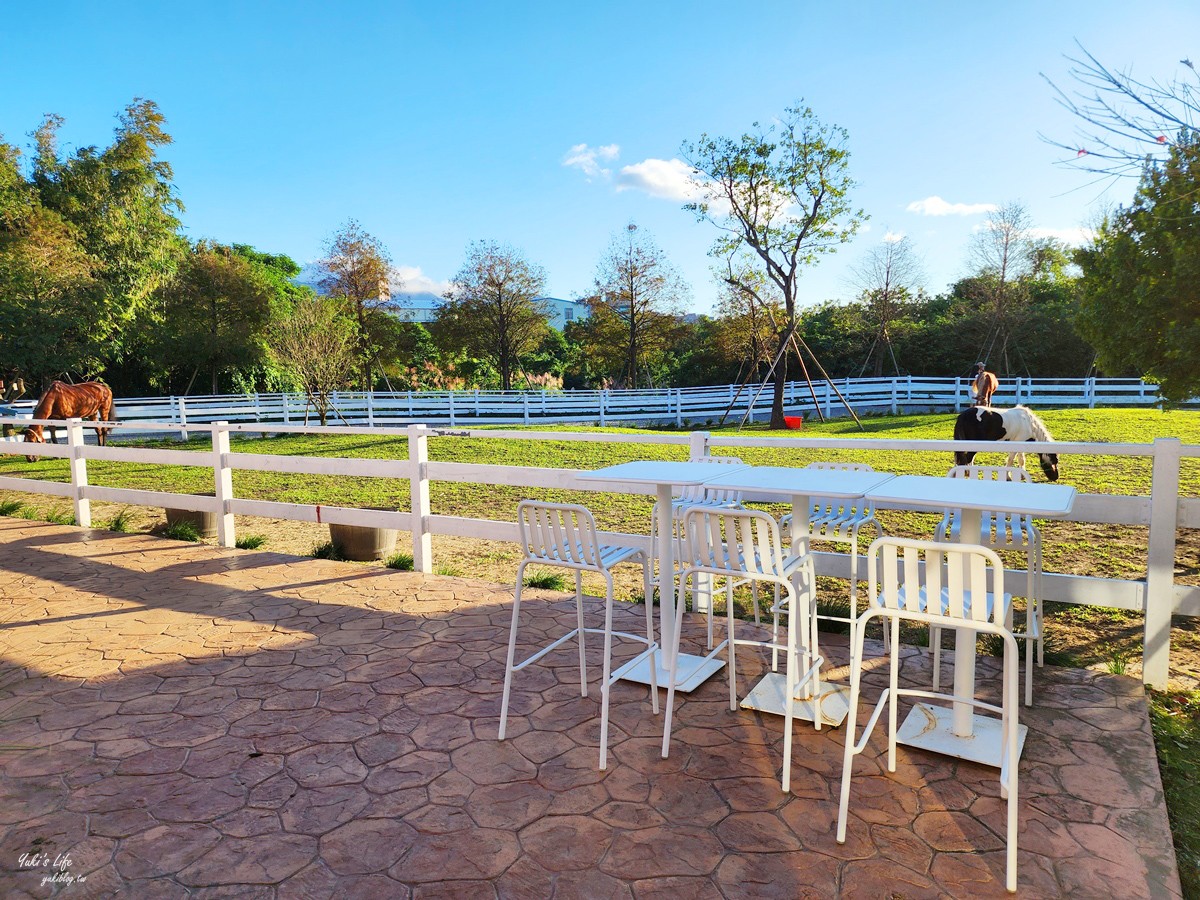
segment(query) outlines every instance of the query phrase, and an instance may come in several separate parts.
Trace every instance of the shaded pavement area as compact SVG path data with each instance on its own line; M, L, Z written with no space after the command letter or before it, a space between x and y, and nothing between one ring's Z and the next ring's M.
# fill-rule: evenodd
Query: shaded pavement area
M782 719L729 709L723 673L680 701L670 759L659 758L662 719L651 714L646 689L623 682L614 687L609 769L597 772L599 689L579 697L576 650L571 645L516 675L509 741L496 740L512 588L471 581L0 518L0 895L7 897L627 897L1004 897L1004 815L996 771L900 747L897 773L882 768L883 730L856 764L848 842L838 846L833 836L845 731L797 724L792 796L780 792ZM1023 897L1178 897L1179 884L1142 687L1131 678L1047 667L1035 679L1035 707L1021 711L1030 731L1020 769L1020 886ZM553 592L530 591L523 645L571 627L574 603ZM930 660L924 650L905 648L903 679L927 686ZM742 694L762 672L765 655L738 650ZM618 625L636 631L642 607L619 605ZM980 689L998 684L996 660L982 658ZM830 636L825 651L834 664L845 662L845 640Z

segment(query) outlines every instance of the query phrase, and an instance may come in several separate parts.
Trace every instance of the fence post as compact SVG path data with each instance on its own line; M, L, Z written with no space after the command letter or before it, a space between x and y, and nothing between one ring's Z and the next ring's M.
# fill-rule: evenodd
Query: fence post
M289 394L285 391L281 393L283 424L290 424L289 399Z
M366 401L367 411L368 427L374 427L374 391L368 391L366 394Z
M1091 377L1087 379L1087 404L1089 409L1094 409L1096 405L1096 377Z
M527 426L530 424L530 418L528 397L528 393L522 393L523 424Z
M682 405L682 389L676 388L674 390L676 401L676 427L681 429L683 424Z
M424 424L408 425L408 444L412 546L414 572L432 573L432 554L431 535L426 529L426 519L430 514L430 499L428 475L428 430Z
M603 390L598 390L598 397L599 419L599 425L603 428L606 424L606 409L605 398L606 392Z
M454 395L454 391L450 391L447 393L448 405L448 414L449 424L452 428L456 423L455 418Z
M1143 682L1160 689L1167 688L1169 672L1170 632L1174 600L1174 581L1178 512L1178 495L1182 446L1179 438L1156 438L1153 443L1154 449L1151 490L1151 506L1145 591L1145 625L1143 659Z
M218 543L224 547L234 547L236 542L234 516L231 511L231 502L233 498L232 470L228 463L228 456L230 452L230 435L227 428L228 422L223 421L214 423L212 434L215 495L218 505L217 531Z
M84 454L85 441L81 418L70 418L67 427L68 442L71 454L69 460L70 482L72 487L75 522L79 527L91 528L90 501L83 496L88 483L87 479L86 460Z
M179 397L177 402L178 420L181 426L179 440L186 442L188 438L187 419L185 397Z
M898 389L897 380L893 377L891 384L891 415L898 415Z

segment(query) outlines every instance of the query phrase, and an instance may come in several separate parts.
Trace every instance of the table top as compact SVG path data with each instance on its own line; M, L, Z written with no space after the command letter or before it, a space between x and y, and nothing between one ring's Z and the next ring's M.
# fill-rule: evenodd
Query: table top
M889 473L768 466L734 467L703 483L708 487L786 495L803 495L850 499L863 497L868 491L896 477Z
M954 509L976 509L1000 512L1023 513L1044 517L1062 516L1070 512L1076 495L1075 488L1067 485L1010 482L914 475L897 476L870 490L865 496L872 501L908 504L911 508Z
M687 461L639 460L610 466L595 470L578 472L579 480L588 480L651 484L692 485L706 484L718 476L734 470L747 469L752 467L733 464L704 463Z

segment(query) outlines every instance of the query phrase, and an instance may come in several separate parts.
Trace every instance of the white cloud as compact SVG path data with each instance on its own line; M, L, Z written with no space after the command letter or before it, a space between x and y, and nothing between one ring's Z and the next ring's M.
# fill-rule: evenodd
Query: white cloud
M994 204L984 203L950 203L935 195L922 200L912 202L906 207L907 211L930 216L964 215L977 215L992 212L999 208Z
M617 177L617 191L633 189L640 190L652 196L670 200L686 202L701 199L703 192L693 180L691 166L676 158L668 160L649 158L641 162L623 167Z
M585 143L581 143L572 146L564 157L562 165L566 167L575 167L583 171L588 180L595 178L608 178L611 174L611 170L603 167L600 162L611 162L618 157L620 150L619 145L615 144L604 145L594 148Z
M436 280L424 274L420 267L399 265L392 268L391 288L393 293L415 294L427 292L441 296L450 288L450 282Z
M888 243L897 243L903 240L906 235L902 232L895 232L888 230L884 235L881 242Z

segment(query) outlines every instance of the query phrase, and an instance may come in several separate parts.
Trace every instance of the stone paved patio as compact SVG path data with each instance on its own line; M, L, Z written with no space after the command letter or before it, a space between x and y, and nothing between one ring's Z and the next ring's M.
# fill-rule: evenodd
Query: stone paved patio
M793 797L780 793L781 720L728 709L721 675L680 703L670 759L659 759L660 727L641 688L615 687L610 769L597 772L598 690L581 700L572 648L517 676L510 741L495 741L511 589L475 581L367 569L361 566L0 519L0 787L0 897L267 897L1003 897L1003 814L995 771L903 749L896 775L881 769L879 735L857 764L848 841L839 847L833 837L844 732L797 727ZM1180 888L1142 690L1133 679L1048 667L1039 673L1021 774L1020 893L1030 897L1172 897ZM534 592L526 641L566 626L574 612L558 595ZM903 677L928 683L928 657L910 649ZM742 692L761 670L753 652L739 653ZM826 655L844 662L844 646L831 639ZM979 682L993 681L994 662L984 658ZM43 884L65 853L62 881Z

